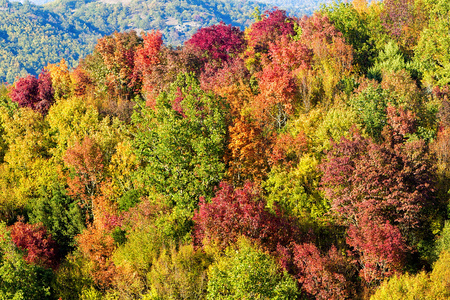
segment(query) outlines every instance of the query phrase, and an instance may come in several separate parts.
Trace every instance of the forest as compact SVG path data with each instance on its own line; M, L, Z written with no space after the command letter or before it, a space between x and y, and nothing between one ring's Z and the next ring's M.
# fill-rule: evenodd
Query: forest
M278 9L255 13L253 22L243 29L222 22L198 29L180 48L164 44L161 31L115 33L98 39L92 53L79 60L77 67L71 69L63 56L58 63L48 63L39 76L27 75L10 84L0 85L0 299L154 299L450 299L450 233L449 210L450 174L450 2L443 0L388 0L368 4L365 0L330 3L310 16L296 17Z
M266 4L243 0L232 0L224 2L220 0L172 0L145 0L119 1L111 3L92 0L56 0L43 6L34 5L27 0L23 3L0 0L0 82L6 82L13 83L17 77L23 77L29 74L38 75L48 63L58 63L63 57L70 68L76 67L80 59L92 52L97 40L103 36L112 34L116 31L121 32L135 30L140 33L144 31L159 30L163 35L163 39L167 46L180 46L188 39L201 27L207 27L222 21L239 27L243 29L251 24L253 10L257 5L263 11L271 7Z

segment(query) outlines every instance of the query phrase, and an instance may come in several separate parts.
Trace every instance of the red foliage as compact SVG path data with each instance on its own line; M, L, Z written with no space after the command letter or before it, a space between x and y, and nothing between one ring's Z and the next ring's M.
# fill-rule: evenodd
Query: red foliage
M298 280L301 284L303 290L316 299L347 299L351 297L352 293L352 286L350 280L354 272L348 259L338 253L337 249L333 246L327 254L322 255L315 245L311 244L304 244L300 245L295 245L294 252L294 263L297 270L297 276Z
M262 20L252 24L249 30L249 45L253 48L256 53L260 52L264 53L268 51L270 42L274 43L283 36L287 36L289 35L294 36L296 33L294 29L294 25L295 21L293 18L287 17L286 12L281 10L276 9L272 11L267 11L261 16Z
M245 41L243 32L238 27L228 26L223 23L211 26L210 27L202 28L195 33L186 43L188 47L190 46L198 50L204 62L208 62L219 66L223 63L228 61L244 50L245 46Z
M360 271L360 275L366 282L370 284L379 282L397 272L401 271L404 265L405 253L407 249L406 243L401 234L399 229L395 226L391 225L389 221L383 223L369 219L366 215L358 222L358 226L350 225L348 232L347 243L355 249L360 255L360 263L362 267Z
M334 145L322 167L324 172L322 182L327 197L332 200L332 208L345 224L349 226L347 243L359 254L359 261L362 268L359 274L370 284L375 283L403 268L404 253L407 249L407 240L411 243L420 238L421 225L429 218L425 212L435 204L433 185L434 177L434 169L424 141L407 142L404 135L411 132L414 122L411 114L405 111L391 108L388 111L388 124L383 131L384 142L380 145L371 140L363 138L355 132L350 140L343 138L339 144Z
M153 31L143 35L143 46L138 48L136 51L134 66L135 64L134 77L134 81L139 80L136 78L141 78L143 85L143 91L146 95L148 99L152 98L152 94L154 87L151 78L154 66L160 63L159 55L161 47L163 43L162 38L162 34L158 31Z
M200 202L199 211L195 214L193 219L195 223L194 238L197 244L210 241L215 241L223 248L237 241L238 237L242 235L257 241L261 246L271 252L277 252L278 245L287 246L300 237L300 233L298 229L292 221L286 218L278 211L274 215L265 209L266 202L260 198L259 193L255 186L250 183L245 184L242 189L235 189L229 184L222 182L218 191L210 203L206 203L203 198Z
M328 154L327 160L323 163L322 167L324 174L322 181L327 197L332 200L332 208L348 223L356 224L361 215L367 215L380 218L384 221L389 220L395 224L400 224L405 233L419 226L426 218L422 211L434 204L434 200L432 184L434 179L432 163L423 141L403 143L393 143L396 131L386 127L383 133L386 137L386 142L380 145L376 144L370 140L362 138L358 133L354 133L351 140L343 138Z
M55 243L49 233L48 235L46 228L40 224L28 224L18 221L10 227L11 237L16 246L25 252L24 258L26 262L54 269L58 266L59 260L56 241Z
M39 75L39 79L31 75L19 79L12 89L10 93L11 100L18 103L20 107L28 107L39 112L44 115L47 113L50 107L54 101L54 93L51 80L51 77L49 73L44 71Z

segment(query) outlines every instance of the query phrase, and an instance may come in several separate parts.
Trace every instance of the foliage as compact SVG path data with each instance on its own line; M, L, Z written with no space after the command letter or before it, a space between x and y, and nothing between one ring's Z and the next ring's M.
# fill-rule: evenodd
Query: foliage
M31 108L36 111L40 112L41 114L46 115L50 107L54 101L54 93L51 80L50 74L47 72L43 72L39 75L39 79L29 74L27 77L19 79L12 89L10 94L11 100L18 103L20 107L27 107Z
M315 245L310 244L295 245L294 252L294 263L298 271L297 277L303 290L317 299L348 299L352 297L354 287L350 284L355 272L350 263L349 259L340 254L334 246L325 254L321 254Z
M47 188L42 187L41 196L32 203L30 203L28 208L30 221L32 223L42 223L46 228L60 248L60 252L64 255L74 249L76 245L74 237L83 230L85 226L84 217L79 206L72 198L68 196L66 191L61 183L55 182Z
M214 65L227 62L244 49L245 44L243 32L237 27L233 27L230 25L226 26L223 22L219 24L200 29L185 43L186 47L193 47L195 50L200 52L201 59Z
M50 269L46 269L34 264L28 264L24 259L22 254L13 242L9 231L4 223L0 223L0 296L4 299L53 299L52 294L52 290L50 285L52 280L52 273Z
M167 93L163 93L158 97L156 109L144 108L141 113L135 115L139 132L136 136L135 142L136 154L146 164L142 175L146 183L154 186L159 193L168 195L175 204L193 210L198 202L200 196L211 197L215 186L222 178L224 171L224 165L222 161L224 147L223 143L225 136L225 113L220 98L214 96L201 90L198 83L192 75L180 74Z
M24 259L27 263L34 264L48 268L56 268L59 262L58 259L58 250L57 245L50 235L47 234L46 228L39 224L28 224L18 221L9 228L11 239L17 247L25 253Z
M276 252L279 245L285 247L290 245L290 243L300 238L300 233L294 222L288 218L283 216L281 212L275 206L273 214L265 209L265 201L260 197L256 186L250 183L245 184L242 189L235 189L230 185L225 183L221 183L220 188L210 203L206 203L204 199L201 200L199 211L194 215L195 227L195 233L194 237L197 244L204 243L202 244L216 243L219 247L224 248L236 242L240 236L244 236L259 243L263 248L273 253Z
M200 249L196 249L191 245L180 245L178 252L174 247L169 250L163 250L158 259L154 261L151 271L147 274L152 293L158 295L154 298L162 299L167 297L177 299L205 299L208 280L207 277L207 269L211 262L211 258Z
M228 248L224 256L220 257L211 267L208 272L209 278L207 292L207 299L245 299L249 298L260 299L295 299L300 295L295 281L286 273L282 273L272 257L262 251L245 239L242 238L238 241L237 246Z

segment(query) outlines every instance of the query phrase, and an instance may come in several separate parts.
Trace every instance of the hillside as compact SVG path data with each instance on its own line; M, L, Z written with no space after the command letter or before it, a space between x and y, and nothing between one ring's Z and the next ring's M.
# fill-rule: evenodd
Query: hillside
M126 3L109 3L93 1L78 1L58 0L43 6L37 6L28 2L24 3L1 0L0 5L0 66L0 82L13 82L17 76L22 76L27 73L36 74L48 63L55 63L63 58L73 67L79 59L92 51L95 41L101 36L111 34L116 31L121 32L131 30L143 31L160 30L164 35L164 42L175 46L180 45L199 28L207 26L223 21L243 28L250 24L256 4L246 1L227 2L217 1L152 1L134 0ZM259 4L260 7L269 8L266 6Z
M0 299L31 300L73 300L250 299L321 300L450 299L450 111L450 8L445 0L396 0L381 2L355 1L330 4L312 15L294 19L278 8L257 15L246 30L221 23L199 29L179 48L166 44L160 31L139 35L135 31L117 32L98 39L92 53L79 60L76 68L71 69L63 62L49 65L39 76L27 75L8 86L0 84ZM167 20L172 24L188 20L181 15ZM38 15L30 10L29 17L38 22ZM80 12L79 7L74 3L72 16ZM46 10L48 18L59 16ZM67 27L76 34L77 27Z

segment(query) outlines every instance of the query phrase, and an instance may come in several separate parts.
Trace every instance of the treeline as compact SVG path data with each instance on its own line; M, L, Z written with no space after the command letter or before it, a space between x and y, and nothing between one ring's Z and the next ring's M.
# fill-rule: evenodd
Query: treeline
M121 32L132 30L143 31L158 30L162 32L164 41L169 45L178 46L184 42L197 30L201 27L206 27L222 21L238 26L242 29L251 23L252 15L256 6L267 9L268 5L245 1L168 1L157 1L135 0L127 2L110 4L96 1L80 1L60 0L54 1L43 6L38 6L27 1L23 3L0 0L0 18L2 22L0 26L0 82L6 82L13 83L17 77L21 77L28 74L37 75L47 63L58 63L63 56L70 67L74 67L81 58L92 52L97 39L106 35L110 35L116 31Z
M450 186L448 54L449 7L446 1L394 0L369 4L359 0L349 3L335 3L308 17L288 17L284 11L274 10L260 14L244 32L237 27L221 23L198 30L180 49L164 45L161 32L152 31L140 36L132 31L99 38L93 53L81 60L76 68L70 71L65 61L48 65L38 77L29 75L0 90L0 221L0 297L10 299L447 299L449 295L450 224L448 211Z

